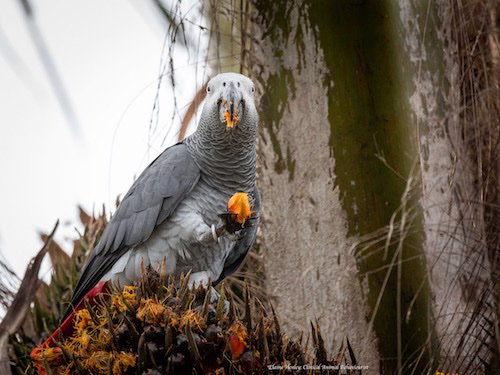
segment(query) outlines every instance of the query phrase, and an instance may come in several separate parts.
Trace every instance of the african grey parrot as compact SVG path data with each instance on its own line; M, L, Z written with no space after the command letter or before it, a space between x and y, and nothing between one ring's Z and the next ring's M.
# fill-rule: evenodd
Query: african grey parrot
M193 282L207 284L210 279L216 284L238 268L255 240L259 219L260 195L255 183L256 157L256 139L258 116L253 99L254 85L248 77L234 73L218 74L208 82L206 99L197 130L182 142L168 148L155 159L141 174L124 197L87 262L75 289L70 306L66 313L67 317L72 309L98 282L111 280L122 285L136 280L140 275L142 263L157 268L164 261L167 274L177 274L190 272ZM247 192L253 203L253 219L242 229L234 235L224 234L217 238L213 227L219 222L219 215L227 210L227 201L236 192Z

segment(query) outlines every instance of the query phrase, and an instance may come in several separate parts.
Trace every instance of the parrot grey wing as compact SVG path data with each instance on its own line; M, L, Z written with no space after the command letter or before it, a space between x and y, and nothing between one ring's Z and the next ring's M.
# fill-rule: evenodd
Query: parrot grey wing
M113 265L125 252L147 240L151 235L155 227L159 225L169 217L178 205L191 191L198 181L200 176L200 170L182 142L168 148L153 161L139 176L125 196L107 226L97 245L88 260L75 289L66 317L71 312L71 307L76 305L86 294L91 288L95 286Z
M214 286L221 282L225 278L235 272L239 268L255 241L260 220L261 199L259 190L255 187L253 191L249 194L253 199L253 211L251 220L249 220L249 224L240 231L238 239L229 254L224 264L224 267L222 272L218 279L213 284Z

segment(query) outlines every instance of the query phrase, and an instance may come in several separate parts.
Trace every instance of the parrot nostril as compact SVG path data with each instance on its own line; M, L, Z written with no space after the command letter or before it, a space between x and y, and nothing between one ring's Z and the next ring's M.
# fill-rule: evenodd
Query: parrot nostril
M237 82L237 86L239 89L240 85L240 82Z

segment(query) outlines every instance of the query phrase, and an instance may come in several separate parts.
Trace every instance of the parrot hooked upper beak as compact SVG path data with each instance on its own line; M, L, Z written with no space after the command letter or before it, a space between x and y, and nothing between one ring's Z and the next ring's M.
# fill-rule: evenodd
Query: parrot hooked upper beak
M225 121L228 128L233 128L237 123L240 117L240 113L242 110L243 104L243 100L242 95L239 88L239 82L236 83L232 81L227 82L223 82L223 87L224 87L221 100L222 105L223 117Z

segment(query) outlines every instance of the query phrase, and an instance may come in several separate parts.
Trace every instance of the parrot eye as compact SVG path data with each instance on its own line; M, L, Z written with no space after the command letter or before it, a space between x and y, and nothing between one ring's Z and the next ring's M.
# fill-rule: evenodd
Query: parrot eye
M255 88L253 86L251 89L252 94L253 93L255 92Z
M207 93L210 93L211 91L211 90L210 86L207 86Z

